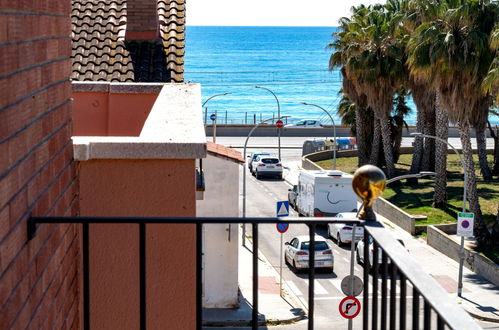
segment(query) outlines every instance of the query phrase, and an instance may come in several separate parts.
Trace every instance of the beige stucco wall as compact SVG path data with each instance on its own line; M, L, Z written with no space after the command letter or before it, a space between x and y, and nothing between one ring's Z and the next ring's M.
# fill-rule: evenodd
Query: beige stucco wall
M230 225L230 242L229 238L229 225L223 224L203 225L203 250L204 254L203 265L203 278L204 282L203 289L203 306L209 308L229 308L237 306L238 298L238 242L239 238L237 225ZM203 167L205 174L206 189L204 195L204 200L197 202L196 208L197 216L204 217L237 217L239 210L239 164L229 160L216 157L209 154L203 161Z
M80 194L79 199L81 216L130 216L149 217L196 216L194 176L195 160L83 160L79 165ZM139 310L138 225L90 225L90 275L91 323L93 329L137 329L139 325ZM168 325L168 329L191 329L195 327L195 229L193 225L147 225L147 322L150 329L161 329Z

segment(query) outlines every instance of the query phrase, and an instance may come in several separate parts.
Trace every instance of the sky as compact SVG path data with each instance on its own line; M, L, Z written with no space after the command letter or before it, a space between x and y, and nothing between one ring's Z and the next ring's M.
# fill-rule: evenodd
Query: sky
M337 26L338 18L349 15L351 7L361 4L368 5L376 3L385 2L384 0L186 0L186 11L187 25L206 25L229 26Z

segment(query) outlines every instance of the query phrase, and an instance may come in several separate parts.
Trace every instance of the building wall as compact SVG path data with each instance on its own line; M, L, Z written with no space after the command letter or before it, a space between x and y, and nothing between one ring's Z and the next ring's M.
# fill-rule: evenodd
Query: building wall
M76 225L40 225L36 237L28 242L26 224L29 216L67 216L76 215L77 209L76 196L75 169L72 157L71 87L69 82L71 45L70 34L70 1L49 0L41 1L23 1L12 0L1 2L0 7L0 329L79 328L78 279L78 233Z
M203 267L203 306L207 308L232 308L238 305L238 242L239 238L237 225L230 225L230 242L229 238L229 225L221 224L203 225L203 250L204 254ZM203 160L203 169L205 173L205 187L204 200L198 201L196 207L197 215L201 217L237 217L239 212L239 165L235 162L208 154L207 158Z
M79 162L80 197L81 216L191 217L196 215L194 160L168 160L106 159ZM93 329L139 329L139 270L138 225L90 225L90 322ZM146 226L147 282L147 324L149 329L195 329L195 281L196 277L195 260L195 227L191 225L179 225L150 224Z

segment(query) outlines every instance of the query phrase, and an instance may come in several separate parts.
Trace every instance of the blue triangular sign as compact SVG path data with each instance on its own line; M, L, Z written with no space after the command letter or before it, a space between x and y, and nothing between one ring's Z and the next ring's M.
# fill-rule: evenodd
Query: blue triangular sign
M278 201L277 203L277 207L276 212L278 217L290 216L289 215L289 202L287 201Z

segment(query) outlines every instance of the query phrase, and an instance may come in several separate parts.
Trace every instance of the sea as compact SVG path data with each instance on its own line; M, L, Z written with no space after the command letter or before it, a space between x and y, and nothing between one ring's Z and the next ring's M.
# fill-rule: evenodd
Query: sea
M337 114L338 104L341 98L341 74L337 69L328 71L329 58L334 50L327 46L333 41L332 34L336 31L336 27L275 27L207 26L186 26L185 72L185 82L201 83L205 119L207 123L211 123L210 116L216 113L218 124L248 124L277 116L279 103L281 116L290 116L284 120L289 123L302 119L317 119L326 124L332 123L326 113L318 107L322 107L331 114L336 125L341 124L341 119ZM404 120L410 125L415 125L416 119L415 106L410 96L406 102L412 110ZM499 117L490 117L491 123L499 125ZM300 103L304 102L316 105L311 107ZM224 93L232 93L228 95L211 96ZM254 88L255 85L268 89Z

